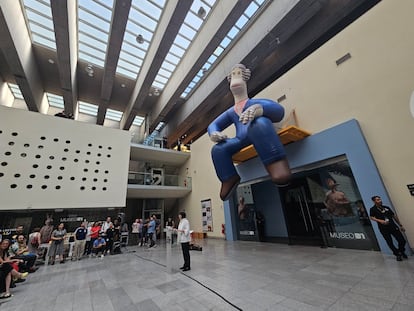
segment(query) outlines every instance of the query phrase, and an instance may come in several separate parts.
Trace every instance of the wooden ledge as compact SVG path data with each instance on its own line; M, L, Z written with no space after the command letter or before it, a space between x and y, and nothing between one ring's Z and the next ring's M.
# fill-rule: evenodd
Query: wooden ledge
M311 135L310 133L294 125L291 125L278 131L278 134L281 140L282 144L286 145L293 142L301 140L306 137ZM253 145L249 145L241 150L232 157L234 163L239 163L244 162L257 156L257 153Z

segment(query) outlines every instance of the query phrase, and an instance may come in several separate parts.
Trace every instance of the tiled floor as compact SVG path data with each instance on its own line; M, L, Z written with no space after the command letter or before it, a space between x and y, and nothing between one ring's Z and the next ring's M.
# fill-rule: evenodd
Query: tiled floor
M0 304L0 311L60 310L88 311L92 310L107 311L118 310L122 311L183 310L302 310L414 310L414 257L399 263L391 256L384 256L378 252L361 251L331 248L325 249L315 247L249 242L230 242L213 239L204 240L203 251L191 251L192 270L184 273L177 269L182 265L182 255L179 247L173 247L171 253L173 271L168 271L166 259L167 249L162 244L152 250L129 246L122 254L101 258L86 258L81 261L42 267L34 274L30 274L27 281L12 289L13 298Z

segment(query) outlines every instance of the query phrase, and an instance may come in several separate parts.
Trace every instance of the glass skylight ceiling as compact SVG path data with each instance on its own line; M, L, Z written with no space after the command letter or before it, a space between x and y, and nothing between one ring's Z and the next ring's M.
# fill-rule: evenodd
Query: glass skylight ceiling
M64 101L62 96L57 95L49 93L46 93L48 101L50 106L62 109L63 111L64 107Z
M136 116L134 119L133 123L132 124L136 126L142 126L143 122L144 122L145 118L140 116Z
M79 113L81 113L93 116L97 116L98 110L98 106L96 105L80 101L78 101L78 107Z
M78 16L79 44L79 58L97 66L104 67L108 40L109 40L109 35L113 6L113 0L78 0Z
M133 0L130 11L127 24L116 72L132 79L135 80L144 60L161 16L161 14L165 4L165 0ZM137 38L140 34L142 37L142 41Z
M105 118L111 120L120 122L119 121L121 120L123 113L123 112L118 111L110 109L107 109L106 113Z
M204 21L217 0L203 0L201 1L194 1L182 24L178 33L153 83L153 87L160 90L164 88L189 46L192 41L195 37L203 24ZM201 12L203 9L203 15Z
M15 99L19 99L23 100L24 99L20 89L18 85L10 83L8 83L9 88L13 95Z
M255 14L267 0L254 0L246 9L235 24L230 30L222 41L216 49L189 84L185 90L181 95L182 98L186 98L187 96L198 83L204 75L221 55L234 39L238 36L240 32L252 19Z
M52 14L50 5L50 1L44 0L23 0L26 15L33 42L50 48L56 50L56 46Z

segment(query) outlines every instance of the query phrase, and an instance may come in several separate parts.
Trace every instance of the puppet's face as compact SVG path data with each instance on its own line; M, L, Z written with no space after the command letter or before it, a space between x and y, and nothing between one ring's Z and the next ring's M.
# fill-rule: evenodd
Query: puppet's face
M233 95L240 94L247 92L247 87L246 83L243 79L243 70L240 68L238 68L237 67L232 70L231 74L230 87L231 92L232 90Z

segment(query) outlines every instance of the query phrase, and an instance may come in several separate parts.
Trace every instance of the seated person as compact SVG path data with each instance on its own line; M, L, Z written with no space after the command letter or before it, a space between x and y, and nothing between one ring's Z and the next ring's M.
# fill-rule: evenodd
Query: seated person
M100 251L103 257L106 249L106 242L104 237L100 234L98 238L93 242L92 251L92 252L95 256L99 254Z
M17 238L16 242L11 246L12 258L13 259L19 259L23 261L23 263L19 265L20 270L24 272L35 272L36 270L35 266L34 266L37 258L36 254L29 253L29 249L26 243L24 235L20 234Z
M220 192L220 198L224 201L228 200L239 183L240 178L233 164L232 156L243 148L252 144L256 150L260 158L271 178L272 182L279 186L285 185L290 181L291 173L284 148L273 126L273 122L280 122L284 116L284 109L280 104L268 99L250 99L248 96L246 81L250 79L250 70L241 64L237 64L233 68L228 77L230 84L230 89L234 98L234 106L230 108L217 117L208 127L208 132L211 140L216 143L212 149L212 159L218 177L222 184ZM234 124L236 128L236 137L232 138L228 138L222 131Z

